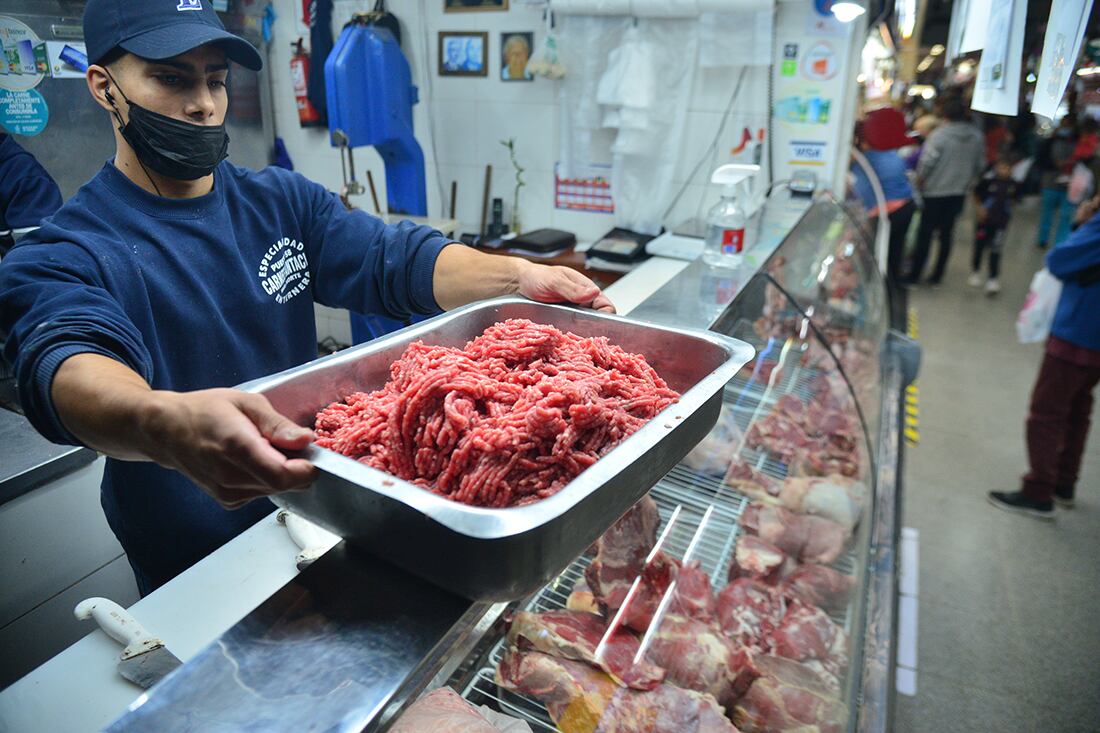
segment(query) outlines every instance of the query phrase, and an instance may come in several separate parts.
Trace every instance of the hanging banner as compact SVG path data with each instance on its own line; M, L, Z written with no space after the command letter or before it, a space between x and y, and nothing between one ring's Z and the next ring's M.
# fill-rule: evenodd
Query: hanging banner
M1026 0L999 0L998 12L990 14L986 37L971 106L973 110L1014 117L1018 111L1020 91L1019 86L1023 57L1023 46L1027 4Z
M1074 69L1094 0L1054 0L1047 25L1038 77L1031 111L1053 120Z
M986 33L988 26L988 21L991 12L992 0L969 0L967 7L966 19L962 33L962 38L959 48L959 53L967 53L984 49L986 42ZM1008 0L999 0L999 2L1008 2Z

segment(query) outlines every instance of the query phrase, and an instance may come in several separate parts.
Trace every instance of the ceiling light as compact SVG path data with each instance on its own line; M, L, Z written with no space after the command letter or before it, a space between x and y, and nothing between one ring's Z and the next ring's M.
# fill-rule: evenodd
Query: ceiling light
M929 52L932 56L937 56L941 54L945 51L945 47L941 44L936 44L932 46Z
M1038 80L1037 79L1036 75L1033 73L1029 73L1026 78L1027 83L1034 83Z
M866 8L864 4L864 0L839 0L833 3L831 10L838 21L845 23L851 22L862 15L866 12Z
M1096 74L1100 73L1100 67L1096 66L1090 67L1084 67L1077 70L1076 74L1079 76L1087 76Z

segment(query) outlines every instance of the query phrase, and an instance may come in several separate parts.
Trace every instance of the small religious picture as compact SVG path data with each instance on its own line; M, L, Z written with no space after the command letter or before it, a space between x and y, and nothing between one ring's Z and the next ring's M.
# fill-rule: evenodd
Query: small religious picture
M444 0L444 13L463 12L502 11L507 11L509 6L509 0Z
M439 33L439 75L444 76L487 76L488 33L484 32L457 32L445 31Z

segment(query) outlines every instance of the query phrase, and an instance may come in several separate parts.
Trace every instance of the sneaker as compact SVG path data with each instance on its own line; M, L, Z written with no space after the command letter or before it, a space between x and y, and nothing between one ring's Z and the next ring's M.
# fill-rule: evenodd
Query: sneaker
M1075 499L1072 492L1067 490L1057 489L1055 491L1053 499L1055 504L1059 507L1065 509L1071 509L1075 507Z
M998 294L1001 290L1001 286L998 279L992 278L985 283L985 293L990 296Z
M1050 520L1054 519L1053 502L1042 503L1027 497L1021 492L990 492L987 496L989 502L995 506L1007 511L1017 513L1044 520Z
M975 288L981 287L983 283L982 275L978 272L972 272L969 277L967 281L968 285Z

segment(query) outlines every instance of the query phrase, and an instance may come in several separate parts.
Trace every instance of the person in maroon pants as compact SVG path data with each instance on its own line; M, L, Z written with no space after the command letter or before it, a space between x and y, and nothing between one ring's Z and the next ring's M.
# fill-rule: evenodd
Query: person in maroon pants
M989 501L999 508L1044 519L1052 519L1055 501L1063 508L1072 508L1082 457L1087 439L1093 403L1092 391L1100 381L1100 214L1099 196L1081 205L1076 220L1085 223L1051 251L1047 258L1048 271L1063 282L1063 290L1056 311L1043 362L1033 391L1027 425L1027 439L1030 470L1023 478L1021 491L989 493Z

